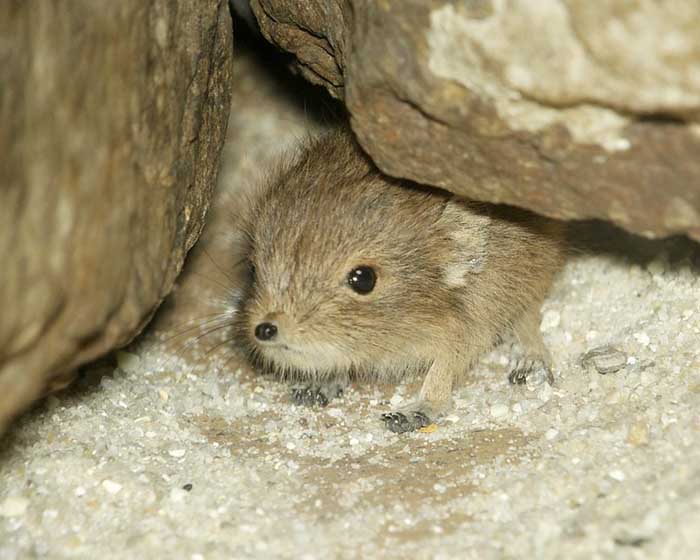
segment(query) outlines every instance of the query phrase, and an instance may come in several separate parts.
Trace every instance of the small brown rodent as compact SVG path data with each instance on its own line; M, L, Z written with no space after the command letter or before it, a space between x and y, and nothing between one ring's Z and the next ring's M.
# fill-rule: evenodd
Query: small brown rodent
M353 376L386 380L410 372L428 372L418 396L410 405L381 416L389 429L396 432L412 431L430 423L450 406L454 380L495 344L514 334L516 354L509 380L521 384L532 371L545 372L551 383L550 359L539 330L541 304L564 258L565 246L562 225L524 211L462 200L443 192L386 177L370 162L347 129L337 130L310 142L281 166L252 203L246 222L251 281L240 308L240 331L253 356L268 366L307 382L307 386L293 389L293 399L300 404L327 404Z

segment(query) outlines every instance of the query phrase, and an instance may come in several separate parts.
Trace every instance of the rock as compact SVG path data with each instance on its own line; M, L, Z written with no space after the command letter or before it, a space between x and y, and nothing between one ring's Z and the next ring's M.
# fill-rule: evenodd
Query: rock
M627 355L623 352L611 346L606 345L592 349L581 356L581 364L585 367L593 366L597 372L603 375L616 372L623 368L627 363Z
M624 472L618 469L614 469L609 472L608 475L610 478L618 482L623 482L626 478L626 476Z
M502 403L493 403L490 408L490 415L494 418L500 418L505 417L509 413L509 409L507 405Z
M115 495L122 490L122 485L116 482L106 479L101 484L104 489L110 494Z
M0 505L0 517L19 517L24 515L29 505L29 500L21 496L8 496Z
M71 380L76 367L130 341L148 321L158 304L169 293L186 255L200 234L215 182L229 111L232 51L232 27L227 3L221 0L92 2L83 0L66 4L37 1L0 3L0 123L0 252L3 270L0 297L0 434L12 416L43 392L60 388Z
M650 337L644 332L638 332L640 333L635 333L633 334L633 338L644 347L649 346L650 342Z
M561 319L560 312L553 310L548 310L543 313L542 317L541 326L541 330L546 332L551 331L555 329L559 326Z
M389 174L441 187L471 198L518 205L555 217L567 219L603 218L649 238L683 232L700 240L700 33L700 7L695 0L634 3L612 0L603 4L560 0L545 2L483 0L457 3L417 0L397 0L381 2L309 0L250 0L264 37L296 55L301 73L346 103L358 139L382 170Z
M117 364L119 368L125 372L138 372L141 364L140 357L132 353L122 351L116 352Z
M646 422L640 420L630 425L628 429L627 442L636 447L647 445L649 442L649 428Z

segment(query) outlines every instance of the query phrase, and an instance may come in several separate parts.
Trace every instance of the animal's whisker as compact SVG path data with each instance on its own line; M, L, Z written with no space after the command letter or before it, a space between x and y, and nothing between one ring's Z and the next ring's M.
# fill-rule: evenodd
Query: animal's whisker
M161 344L165 344L175 339L188 334L191 332L216 323L230 320L229 314L224 313L217 313L209 316L203 320L198 319L194 320L190 320L173 328L177 330L177 332L166 338L161 340ZM183 330L179 330L183 327L188 327Z
M215 333L227 328L230 328L234 325L230 322L224 322L224 323L216 325L197 336L191 339L186 343L178 347L174 350L174 355L166 364L167 366L175 357L180 358L183 353L191 348L204 338Z
M230 287L218 280L213 279L202 273L198 272L192 272L190 273L194 275L202 278L213 284L218 287L224 290L228 290L231 288Z
M222 268L214 259L206 248L207 247L202 247L201 249L211 262L214 266L220 273L230 284L235 285L237 282L230 275L225 272Z

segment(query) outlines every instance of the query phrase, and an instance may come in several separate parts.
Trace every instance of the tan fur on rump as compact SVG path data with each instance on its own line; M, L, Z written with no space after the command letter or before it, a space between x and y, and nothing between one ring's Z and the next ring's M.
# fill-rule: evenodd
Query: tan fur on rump
M448 408L455 376L469 369L478 357L512 332L521 345L520 370L540 365L548 369L549 358L539 332L539 308L565 256L562 225L523 211L459 200L446 193L387 178L375 168L344 128L310 142L280 167L251 204L246 229L249 241L248 256L255 272L240 313L240 331L245 342L259 359L282 373L293 373L314 384L354 374L385 380L408 371L428 372L418 400L386 421L390 430L403 431L417 428ZM348 285L348 272L361 265L373 267L377 277L375 288L365 296L357 293ZM262 322L276 325L277 333L272 340L260 341L254 331Z

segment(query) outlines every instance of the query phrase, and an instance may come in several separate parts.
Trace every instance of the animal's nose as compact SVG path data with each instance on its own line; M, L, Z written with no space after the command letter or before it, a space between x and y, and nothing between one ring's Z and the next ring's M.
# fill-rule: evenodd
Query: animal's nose
M256 338L262 341L269 341L275 337L278 331L277 326L272 323L268 322L264 322L257 325L255 329L255 334Z

